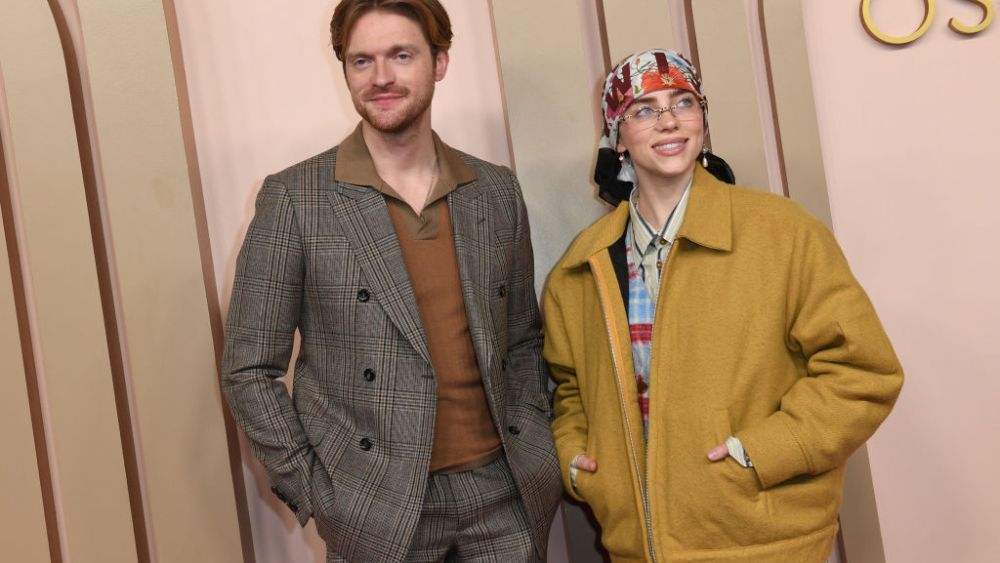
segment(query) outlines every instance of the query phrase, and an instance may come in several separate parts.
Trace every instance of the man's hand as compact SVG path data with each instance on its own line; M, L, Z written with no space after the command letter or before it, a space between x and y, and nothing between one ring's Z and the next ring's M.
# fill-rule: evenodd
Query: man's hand
M707 456L710 461L715 462L725 459L729 454L728 446L724 443L718 445L714 447L708 452Z

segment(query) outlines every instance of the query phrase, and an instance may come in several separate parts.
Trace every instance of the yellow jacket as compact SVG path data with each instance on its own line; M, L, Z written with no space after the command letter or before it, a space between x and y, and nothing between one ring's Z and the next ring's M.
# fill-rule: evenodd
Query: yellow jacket
M628 202L582 232L552 271L543 298L546 333L544 353L556 385L553 428L565 485L571 496L589 504L602 527L602 542L616 561L800 563L821 562L832 552L847 457L869 438L889 412L902 386L902 370L867 296L852 275L829 229L783 197L720 183L698 166L686 214L664 269L655 318L651 362L649 437L645 444L637 399L627 316L608 250L622 235L628 220ZM713 464L705 454L732 434L742 441L755 467L745 469L730 458ZM598 461L597 473L579 472L574 492L567 471L572 458L584 452Z

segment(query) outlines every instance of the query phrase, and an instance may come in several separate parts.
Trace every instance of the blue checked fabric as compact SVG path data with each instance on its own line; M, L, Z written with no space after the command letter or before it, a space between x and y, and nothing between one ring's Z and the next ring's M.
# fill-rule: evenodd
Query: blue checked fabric
M633 250L632 229L627 229L626 240L626 253L628 268L629 291L628 316L634 368L639 406L642 417L644 438L648 439L649 397L652 333L655 310L655 305L643 281Z

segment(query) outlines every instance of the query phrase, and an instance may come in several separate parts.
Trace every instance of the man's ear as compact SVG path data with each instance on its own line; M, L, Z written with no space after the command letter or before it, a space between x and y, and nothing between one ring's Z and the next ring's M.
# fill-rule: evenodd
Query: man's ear
M445 76L449 62L449 55L447 50L442 49L438 51L435 57L435 81L441 81Z

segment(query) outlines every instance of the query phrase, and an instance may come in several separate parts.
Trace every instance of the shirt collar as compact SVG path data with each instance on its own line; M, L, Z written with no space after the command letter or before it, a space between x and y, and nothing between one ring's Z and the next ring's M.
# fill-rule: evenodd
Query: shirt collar
M361 122L339 145L337 152L337 164L334 177L338 182L371 187L388 196L400 199L396 191L379 176L369 150L363 138ZM438 179L428 198L428 204L448 194L459 186L475 181L477 177L475 171L462 158L459 152L444 143L437 134L432 132L439 168Z
M634 247L643 254L651 245L655 246L657 241L661 239L665 240L667 245L673 243L683 222L690 194L693 181L692 177L677 204L664 224L660 229L654 229L641 215L638 210L639 192L638 187L632 190L629 200L629 210L630 220L629 227L631 230Z
M696 166L690 195L684 214L684 219L676 237L704 247L724 252L732 251L733 244L732 192L738 188L719 181L701 166ZM578 236L560 263L562 268L571 269L585 264L591 257L600 252L606 252L608 248L620 240L629 223L629 203L623 200L615 210L601 218Z

